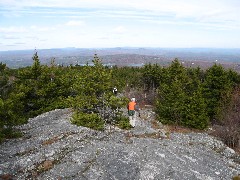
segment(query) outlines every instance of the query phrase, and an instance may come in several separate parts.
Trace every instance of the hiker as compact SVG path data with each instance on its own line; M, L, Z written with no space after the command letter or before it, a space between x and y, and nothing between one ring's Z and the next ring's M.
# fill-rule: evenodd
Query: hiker
M135 98L133 98L132 98L130 103L129 101L128 108L128 112L130 124L132 127L135 127L136 119L135 110L139 110L135 101Z
M116 96L117 94L117 88L115 86L113 89L113 92Z

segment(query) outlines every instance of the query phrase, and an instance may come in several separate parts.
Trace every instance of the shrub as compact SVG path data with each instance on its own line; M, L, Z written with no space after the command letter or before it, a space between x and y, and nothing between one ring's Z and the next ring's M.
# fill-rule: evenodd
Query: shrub
M117 119L117 126L122 129L127 129L127 130L131 128L131 125L130 125L128 117L122 116L118 116Z
M3 139L17 138L22 137L22 133L18 130L11 128L0 128L0 143L1 143L5 140Z
M240 87L239 87L237 88L236 88L232 95L231 100L229 104L226 104L221 107L222 117L221 121L216 125L214 127L215 131L213 135L214 135L222 139L224 143L230 147L237 149L239 149L240 147L240 110L239 112L240 106L240 99L239 95L240 91Z
M97 114L91 113L91 114L80 112L75 112L72 117L71 123L72 121L72 123L77 125L78 126L82 126L97 130L103 130L104 128L104 122L102 118Z

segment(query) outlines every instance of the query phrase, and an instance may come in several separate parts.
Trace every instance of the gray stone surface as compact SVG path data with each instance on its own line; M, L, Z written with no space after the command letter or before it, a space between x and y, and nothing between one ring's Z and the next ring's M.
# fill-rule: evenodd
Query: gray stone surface
M240 158L234 151L227 147L220 141L212 137L205 133L190 133L186 134L174 133L170 134L169 138L162 136L164 129L152 129L150 119L138 117L136 127L128 131L121 130L117 128L108 128L104 132L99 132L82 127L77 127L69 122L72 113L70 109L66 109L62 110L58 109L38 116L29 120L29 123L19 127L24 134L23 138L9 140L0 145L0 177L4 178L21 179L64 179L69 180L76 179L95 179L104 180L108 179L121 180L159 180L165 179L182 180L209 180L230 179L234 176L240 174L240 165L234 161ZM144 112L147 114L151 112Z

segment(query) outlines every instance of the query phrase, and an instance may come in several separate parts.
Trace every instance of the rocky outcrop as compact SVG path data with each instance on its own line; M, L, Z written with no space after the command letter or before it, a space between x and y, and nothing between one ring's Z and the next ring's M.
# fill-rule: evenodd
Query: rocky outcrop
M23 138L9 140L0 145L0 178L5 179L98 179L102 180L111 179L123 180L140 179L170 179L179 180L190 179L209 180L230 179L234 176L240 174L240 166L238 162L239 156L231 149L227 147L221 142L205 133L189 133L185 134L177 133L166 134L161 126L158 128L152 128L151 123L147 120L150 112L145 112L145 118L138 118L137 124L135 128L127 131L112 127L108 128L104 131L96 131L83 127L78 127L70 123L71 113L71 109L58 109L38 116L29 120L29 123L18 127L24 134Z

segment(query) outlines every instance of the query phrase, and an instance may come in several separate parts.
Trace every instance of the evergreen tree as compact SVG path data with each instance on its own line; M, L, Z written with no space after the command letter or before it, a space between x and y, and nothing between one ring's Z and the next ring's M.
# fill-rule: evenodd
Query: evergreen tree
M183 125L189 127L201 129L207 128L208 124L208 118L205 112L206 108L206 105L202 95L201 85L199 80L192 78L187 74L187 70L179 63L178 59L175 59L169 67L163 70L163 76L162 81L158 90L158 96L156 104L156 111L158 119L162 122L166 124L170 124Z
M58 108L62 108L66 107L64 101L70 94L70 86L69 82L73 79L72 77L67 79L67 71L65 71L60 67L53 66L51 67L41 65L36 51L33 57L33 66L19 69L18 76L15 85L14 91L12 94L12 98L15 94L24 93L18 104L22 104L23 109L22 110L26 117L32 117L44 112L52 110Z
M205 80L203 84L204 90L203 88L204 97L206 101L207 105L207 111L208 115L213 122L217 121L221 119L221 106L224 104L229 102L231 93L232 91L232 83L227 73L221 65L214 64L211 68L210 68L206 71L206 75Z
M32 58L33 62L33 64L31 68L32 72L31 70L32 74L32 76L34 80L37 80L41 74L42 69L40 63L39 56L38 58L37 50Z
M120 102L122 100L116 97L113 97L112 88L113 87L111 82L112 72L107 68L103 66L99 57L95 54L93 61L94 65L92 66L87 65L82 68L76 75L76 80L74 84L73 83L73 88L76 93L76 97L70 97L68 98L70 105L74 108L75 112L74 116L73 123L80 125L84 124L88 127L98 129L102 129L105 122L114 121L116 117L116 113L120 113L117 110L122 104L117 105L118 100Z
M182 110L183 121L182 124L183 125L186 127L194 128L199 129L204 129L208 127L209 123L209 118L206 112L206 110L207 106L202 94L202 88L200 87L198 87L194 93L190 96L186 97L186 102L183 104L185 104Z
M185 100L185 96L184 87L187 82L187 79L186 72L183 66L179 63L177 59L175 59L172 63L167 69L163 70L163 77L161 85L159 89L158 90L158 97L156 105L156 110L158 117L159 120L164 123L169 123L180 124L182 120L181 114L183 106Z
M143 74L142 74L144 86L147 91L151 90L152 89L156 89L158 88L160 84L162 71L162 67L157 64L148 64L143 67Z
M12 80L10 78L9 74L9 70L6 65L1 62L0 65L0 98L4 99L2 100L6 99L12 88Z

